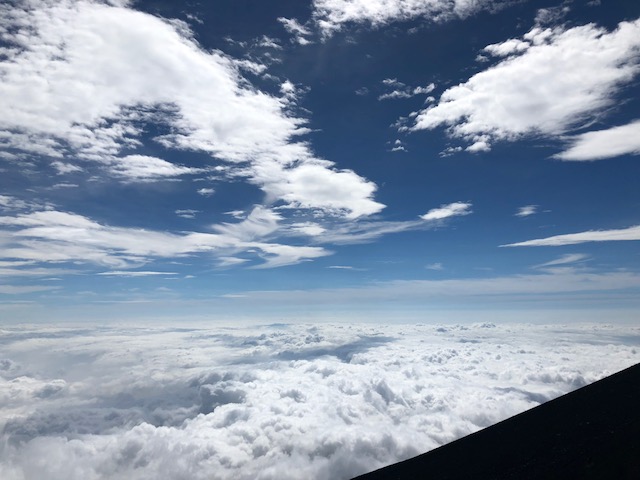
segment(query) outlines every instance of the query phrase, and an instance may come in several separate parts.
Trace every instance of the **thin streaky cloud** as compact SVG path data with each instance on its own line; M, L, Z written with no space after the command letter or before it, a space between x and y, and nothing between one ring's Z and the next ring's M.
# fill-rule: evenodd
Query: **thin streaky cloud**
M623 229L601 230L593 230L571 234L566 234L514 243L501 245L499 247L545 246L555 246L572 245L591 242L622 241L629 241L640 240L640 225Z
M619 157L625 155L640 155L640 119L628 124L614 127L608 129L588 132L569 139L570 147L564 151L554 156L554 158L567 161L591 161L607 159Z

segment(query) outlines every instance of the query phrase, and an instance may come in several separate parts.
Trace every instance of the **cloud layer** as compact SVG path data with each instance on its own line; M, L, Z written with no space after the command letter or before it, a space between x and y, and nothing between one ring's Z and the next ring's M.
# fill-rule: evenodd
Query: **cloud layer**
M0 475L5 479L41 478L58 479L115 478L274 479L344 479L439 446L637 362L638 328L604 325L541 326L490 323L471 325L295 325L236 327L189 326L171 327L55 327L51 326L3 328L0 385L2 431Z

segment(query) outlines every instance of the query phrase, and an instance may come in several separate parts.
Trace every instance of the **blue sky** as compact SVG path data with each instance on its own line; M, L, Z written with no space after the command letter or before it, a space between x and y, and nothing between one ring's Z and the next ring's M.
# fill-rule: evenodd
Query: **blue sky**
M232 319L258 317L314 319L385 318L455 320L465 317L539 320L600 319L608 321L637 319L640 278L640 222L639 139L640 5L632 1L387 1L175 2L9 1L0 6L0 254L0 313L9 321L190 317Z

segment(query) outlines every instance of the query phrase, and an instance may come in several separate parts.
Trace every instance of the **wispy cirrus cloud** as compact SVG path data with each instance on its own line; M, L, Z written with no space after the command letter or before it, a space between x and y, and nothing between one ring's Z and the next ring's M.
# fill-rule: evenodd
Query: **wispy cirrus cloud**
M568 139L570 147L553 157L568 161L592 161L613 158L625 155L640 155L640 119L628 124L611 128L584 133Z
M468 142L470 151L487 151L495 141L513 141L528 135L544 135L558 137L590 121L597 114L613 104L616 93L640 72L638 52L640 48L640 20L620 23L612 32L592 24L570 28L559 27L547 28L535 27L520 39L512 39L486 47L483 51L499 58L497 63L474 75L465 82L446 90L436 104L423 110L416 116L414 125L407 128L413 131L446 127L451 136ZM598 141L597 137L583 137L583 141ZM627 131L609 133L627 137Z
M514 243L502 245L500 247L544 246L553 246L572 245L593 242L618 241L629 241L640 240L640 226L633 226L623 229L601 230L593 230L570 234L566 234L537 239Z
M0 216L0 225L9 229L2 256L6 258L37 262L53 263L68 262L121 268L131 268L149 263L158 258L182 258L204 253L226 257L238 252L253 252L253 258L264 259L263 268L290 265L309 259L330 255L329 251L316 246L281 245L271 241L264 242L277 228L278 215L262 207L256 207L246 219L236 224L224 224L212 226L211 232L184 232L176 233L125 227L117 227L99 223L87 217L72 213L53 210L38 211L11 216Z

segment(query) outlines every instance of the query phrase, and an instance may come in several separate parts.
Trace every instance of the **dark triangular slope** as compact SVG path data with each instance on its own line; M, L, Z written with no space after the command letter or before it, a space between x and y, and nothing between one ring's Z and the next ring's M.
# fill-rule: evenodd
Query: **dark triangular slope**
M478 432L419 456L358 477L359 480L421 479L445 480L462 479L484 480L575 479L640 480L640 363L611 376L551 401Z

